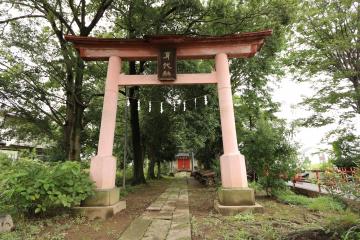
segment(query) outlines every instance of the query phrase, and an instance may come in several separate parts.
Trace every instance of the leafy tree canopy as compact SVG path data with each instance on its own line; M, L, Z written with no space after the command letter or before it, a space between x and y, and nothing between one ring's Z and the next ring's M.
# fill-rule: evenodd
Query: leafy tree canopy
M356 116L360 113L360 57L360 46L359 35L360 17L359 19L360 9L359 2L352 0L316 0L312 1L301 1L299 7L297 23L290 40L294 43L288 63L292 64L292 70L296 73L299 81L310 81L316 91L315 95L304 100L304 103L309 109L315 112L311 117L302 120L302 124L309 126L321 126L338 121L340 123ZM336 115L333 114L332 110L338 111ZM339 110L341 113L339 117Z

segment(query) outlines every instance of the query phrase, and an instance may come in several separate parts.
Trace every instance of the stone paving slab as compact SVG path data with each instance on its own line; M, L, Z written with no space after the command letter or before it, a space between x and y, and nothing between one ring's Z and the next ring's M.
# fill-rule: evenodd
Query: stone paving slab
M166 240L191 240L191 227L190 222L182 222L184 221L178 222L172 221L172 223L168 234Z
M152 222L150 219L138 218L131 223L131 224L120 237L119 240L141 240L145 234L149 226Z
M151 212L146 212L142 214L142 218L147 219L151 219L149 220L155 219L172 220L173 216L173 212L166 211L162 211L158 212L153 211Z
M165 220L155 219L157 220L153 220L147 231L142 239L145 240L166 240L166 237L169 231L171 224L171 220Z
M143 214L133 221L129 227L124 232L119 240L191 240L191 228L189 207L188 198L187 181L185 177L181 179L174 179L174 182L152 203L150 205Z

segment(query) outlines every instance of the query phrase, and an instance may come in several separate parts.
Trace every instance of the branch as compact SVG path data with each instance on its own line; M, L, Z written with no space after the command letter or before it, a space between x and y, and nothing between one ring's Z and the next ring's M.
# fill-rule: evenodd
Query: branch
M105 94L103 93L99 93L97 94L93 94L90 96L88 101L86 105L84 106L87 107L91 104L90 103L92 100L93 99L96 97L104 97ZM120 93L125 96L126 96L126 95L125 91L119 89L118 92L119 93Z
M75 33L67 21L64 17L63 15L62 15L53 8L47 1L43 0L37 0L40 1L43 5L43 9L47 14L51 13L63 24L64 24L69 31L72 35L76 35ZM49 17L47 18L50 22L52 21L54 21Z
M4 20L2 20L1 19L0 24L8 23L12 21L15 21L20 19L31 18L47 18L43 15L37 15L27 14L29 15L25 15L21 16L8 19Z
M82 28L80 31L80 35L83 36L88 36L92 30L96 25L99 21L108 7L112 4L113 0L103 0L93 19L89 25L90 26L85 27L82 32Z
M79 28L81 28L81 24L82 26L81 22L78 17L78 7L76 8L75 9L74 2L73 0L69 0L68 2L71 10L73 14L74 18L72 19L75 21Z

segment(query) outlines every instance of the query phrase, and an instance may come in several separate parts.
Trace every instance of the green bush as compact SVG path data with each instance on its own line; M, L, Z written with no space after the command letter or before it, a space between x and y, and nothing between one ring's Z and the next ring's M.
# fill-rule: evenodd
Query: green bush
M46 163L35 160L23 159L10 163L3 159L0 162L0 167L2 171L0 175L0 205L6 206L9 209L16 209L17 212L31 214L45 212L50 209L61 207L71 207L80 204L81 201L93 194L94 184L90 179L88 174L80 167L80 163L76 162L51 163Z
M264 190L262 185L255 181L251 181L250 183L249 181L249 188L255 189L254 190L255 192L259 192Z

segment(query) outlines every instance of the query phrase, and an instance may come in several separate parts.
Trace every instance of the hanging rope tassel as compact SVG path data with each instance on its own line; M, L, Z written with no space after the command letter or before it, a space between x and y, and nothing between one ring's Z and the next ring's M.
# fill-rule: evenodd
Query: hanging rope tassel
M139 112L141 108L140 107L140 100L138 100L138 104L137 109Z
M207 105L208 104L208 100L206 94L204 97L204 104Z
M160 112L162 115L163 111L163 102L161 102L160 107Z
M197 99L195 97L194 101L194 105L196 110L197 104Z
M149 112L151 112L151 101L149 101Z
M184 100L183 107L183 111L186 111L186 102Z
M130 104L129 97L126 102L126 104L129 108Z

